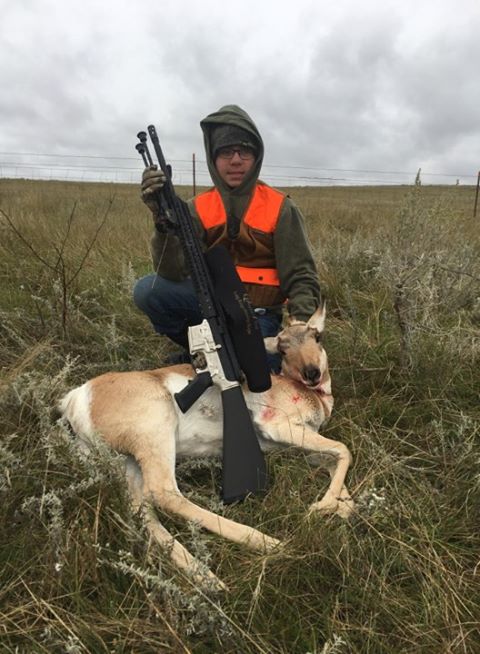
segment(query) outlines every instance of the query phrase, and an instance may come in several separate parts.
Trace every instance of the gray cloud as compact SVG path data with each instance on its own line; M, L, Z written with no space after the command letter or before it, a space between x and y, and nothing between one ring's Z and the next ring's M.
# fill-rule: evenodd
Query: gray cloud
M327 6L314 0L298 0L294 7L285 0L259 2L244 0L241 6L207 0L200 4L185 0L143 1L140 6L124 1L64 3L59 0L24 0L2 8L0 78L2 93L0 99L0 150L133 156L134 133L151 122L156 123L171 159L186 159L194 151L203 156L199 120L225 103L238 103L252 115L262 132L267 148L266 163L329 168L414 171L420 166L433 172L475 173L480 140L477 118L480 94L475 71L480 53L480 16L473 0L459 0L454 8L440 7L432 0L423 3L367 0L360 5L351 0Z

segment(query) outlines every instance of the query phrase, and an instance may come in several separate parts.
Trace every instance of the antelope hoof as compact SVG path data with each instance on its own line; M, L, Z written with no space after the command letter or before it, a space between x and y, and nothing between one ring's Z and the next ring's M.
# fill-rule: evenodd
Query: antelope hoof
M259 548L264 554L269 554L279 549L282 544L281 541L275 538L264 535L262 542Z
M205 592L213 593L217 593L228 592L228 587L213 573L209 571L203 573L196 571L190 574L190 577L194 584L200 588Z
M339 499L338 506L336 512L342 519L348 519L352 514L354 510L355 506L353 499L349 497L342 497Z
M275 538L266 535L260 532L255 532L247 539L246 545L250 548L263 553L268 554L275 550L281 545L281 541Z
M282 549L283 545L282 541L272 537L266 537L264 545L264 550L266 554L271 553L276 550L279 551Z
M308 517L311 517L314 513L318 513L322 515L333 514L338 512L339 505L339 501L334 497L326 494L321 501L313 503L309 508L308 513Z

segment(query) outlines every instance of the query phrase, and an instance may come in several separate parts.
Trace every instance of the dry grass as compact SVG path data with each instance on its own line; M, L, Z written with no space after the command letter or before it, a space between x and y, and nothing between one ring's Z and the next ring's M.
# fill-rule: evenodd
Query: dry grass
M306 521L305 510L327 484L324 475L310 467L303 454L286 452L269 455L273 486L264 500L253 499L239 506L220 507L216 495L219 472L217 464L196 461L179 469L182 488L199 502L287 541L284 554L264 558L162 515L164 522L200 559L208 563L232 590L226 596L206 596L170 565L162 552L149 547L139 518L130 512L122 479L120 457L99 450L87 461L77 455L65 430L56 423L52 407L64 390L102 371L160 366L168 344L156 337L130 301L134 279L150 270L148 250L151 222L134 186L0 181L0 206L12 222L0 216L1 336L0 547L0 651L11 653L203 652L313 654L380 653L478 653L480 586L479 582L480 448L479 392L480 386L480 229L471 216L474 190L462 187L288 189L305 213L329 308L327 343L333 375L336 409L325 433L348 444L355 460L348 481L357 502L357 513L347 524L335 518Z

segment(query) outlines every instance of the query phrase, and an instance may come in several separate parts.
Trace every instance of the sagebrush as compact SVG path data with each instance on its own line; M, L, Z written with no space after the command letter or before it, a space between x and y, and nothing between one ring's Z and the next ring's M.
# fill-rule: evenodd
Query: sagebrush
M331 367L336 405L325 435L345 443L354 455L347 483L358 505L354 518L346 523L334 518L306 520L306 509L327 481L303 454L287 451L269 456L272 483L268 496L225 508L218 500L219 463L200 460L180 464L178 474L184 491L198 503L246 524L261 525L287 544L284 553L263 558L166 516L161 519L200 560L217 571L231 591L223 596L205 594L169 565L164 553L149 545L139 516L130 509L122 478L122 457L100 449L86 458L74 446L67 426L58 422L54 404L67 389L103 371L159 367L171 345L155 335L130 298L135 279L149 271L150 216L139 200L136 186L0 180L1 374L0 510L1 514L0 647L1 652L95 653L202 652L313 654L380 653L474 653L479 651L480 381L480 231L472 213L474 189L465 187L287 189L304 211L328 309L326 346Z

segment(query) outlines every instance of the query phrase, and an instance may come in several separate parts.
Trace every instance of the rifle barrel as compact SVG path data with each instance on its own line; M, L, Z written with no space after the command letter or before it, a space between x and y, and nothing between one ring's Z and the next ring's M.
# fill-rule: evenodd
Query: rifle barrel
M141 154L145 167L149 167L149 163L146 155L146 151L144 146L142 143L138 143L135 145L135 149Z

